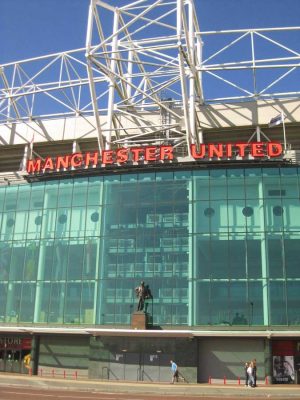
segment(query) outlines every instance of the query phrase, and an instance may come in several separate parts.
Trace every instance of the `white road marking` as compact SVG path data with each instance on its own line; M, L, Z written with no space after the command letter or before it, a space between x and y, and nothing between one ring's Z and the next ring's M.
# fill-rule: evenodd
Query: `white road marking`
M29 392L31 393L20 392L8 391L4 391L0 393L12 394L16 394L24 396L30 395L31 396L49 397L62 398L68 398L75 399L77 398L73 395L68 395L48 394L37 393ZM118 400L118 397L101 397L101 400ZM93 396L80 396L79 399L95 399L95 397ZM100 393L95 393L94 391L94 394L101 395ZM142 399L136 399L139 400L144 400ZM129 400L133 400L131 399L126 399ZM6 399L2 399L0 400L4 400Z

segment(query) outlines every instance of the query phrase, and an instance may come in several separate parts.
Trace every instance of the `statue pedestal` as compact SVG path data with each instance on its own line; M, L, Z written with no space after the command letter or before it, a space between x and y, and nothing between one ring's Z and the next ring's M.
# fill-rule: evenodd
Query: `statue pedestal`
M147 329L148 321L148 314L142 311L137 311L132 314L131 323L131 328L134 329L146 330Z

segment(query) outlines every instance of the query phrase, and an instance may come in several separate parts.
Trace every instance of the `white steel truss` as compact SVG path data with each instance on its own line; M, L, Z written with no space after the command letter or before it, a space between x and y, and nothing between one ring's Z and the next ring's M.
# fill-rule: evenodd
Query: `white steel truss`
M194 0L140 0L131 2L125 1L123 7L114 7L107 1L91 0L88 15L86 45L80 49L0 65L0 124L6 127L21 122L45 137L45 140L54 140L41 129L41 121L46 119L73 118L86 121L98 142L99 150L115 147L170 143L188 152L189 144L201 142L201 106L208 104L291 98L299 98L300 92L299 81L300 51L295 48L299 41L300 27L200 32ZM8 144L1 136L0 126L0 144ZM85 136L78 134L75 139L79 141ZM31 141L28 136L23 142Z

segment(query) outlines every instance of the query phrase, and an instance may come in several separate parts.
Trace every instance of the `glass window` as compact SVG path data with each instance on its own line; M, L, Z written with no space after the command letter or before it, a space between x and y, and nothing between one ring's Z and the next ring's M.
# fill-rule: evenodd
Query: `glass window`
M210 199L212 200L227 199L228 196L227 191L227 185L226 176L222 175L218 176L212 177L210 179Z
M62 208L58 209L57 208L56 223L55 221L56 232L55 236L56 238L63 237L68 237L69 235L71 219L71 207L67 209Z
M17 211L15 217L14 237L15 240L24 240L26 237L27 232L28 216L28 212L24 211Z
M86 205L87 192L88 182L88 178L78 178L74 179L73 193L72 204L73 207L84 206Z
M45 187L45 196L44 207L49 209L50 208L56 208L57 206L58 197L59 183L58 181L47 181Z
M242 211L243 215L244 215L247 229L248 232L255 232L264 231L264 214L263 203L258 199L247 199L246 202L245 207Z
M16 205L17 210L28 210L30 206L31 187L30 185L24 185L20 186L18 191L17 206Z
M99 239L91 237L92 238L86 238L85 241L84 253L83 268L83 279L93 279L97 278L98 268L99 270L99 264L97 263L99 248L100 250L100 244ZM107 266L108 270L111 267Z
M229 258L228 237L226 236L221 236L217 237L211 237L210 245L211 255L211 277L214 279L223 278L227 279L229 275Z
M95 283L93 282L86 282L82 284L82 296L80 312L80 322L84 324L93 324L95 319L95 308L94 301Z
M249 321L250 325L268 325L269 318L268 315L264 316L264 310L268 311L268 307L264 308L263 306L263 302L268 300L263 298L263 290L265 286L265 282L261 281L248 281L248 309Z
M4 187L0 187L0 214L3 210L3 209L5 202L5 197L6 189Z
M288 236L290 235L287 234L284 238L284 247L285 265L285 269L287 278L299 278L300 273L299 272L300 249L300 238L299 233Z
M282 231L283 229L283 216L285 212L285 211L282 207L281 200L282 199L279 198L275 199L266 199L265 201L265 205L264 209L265 213L265 219L266 229L269 231Z
M283 199L282 202L282 214L283 218L284 228L287 231L300 231L300 211L299 213L300 203L299 198L295 199ZM276 214L280 214L280 209L278 209ZM274 208L273 211L274 213Z
M21 293L22 283L9 282L8 287L8 295L6 305L6 322L11 323L9 322L16 323L19 321L20 309L21 297Z
M10 270L9 280L15 280L22 281L23 277L24 262L25 256L26 247L25 246L25 242L18 241L20 242L13 242L12 249L11 257Z
M223 201L210 201L210 203L209 207L213 209L216 213L210 219L210 226L211 232L228 232L229 225L228 216L228 211L227 202Z
M228 218L229 228L231 232L245 232L246 230L246 222L248 217L245 214L245 204L244 200L232 200L228 201Z
M85 232L85 236L100 236L100 223L102 216L102 209L101 207L93 206L88 206L86 212Z
M52 282L51 287L50 299L49 308L49 320L48 318L49 323L63 323L63 313L64 309L65 293L65 283Z
M96 324L114 324L115 322L116 289L116 285L117 281L114 279L106 279L100 281L98 287L98 306L96 318Z
M11 257L11 252L12 250L11 243L2 241L1 243L0 241L0 280L3 281L7 281L9 276Z
M210 304L211 316L211 323L214 325L222 325L229 326L231 322L231 315L229 305L229 282L224 281L220 282L211 282Z
M55 281L62 280L66 278L66 273L68 261L68 257L69 243L67 240L58 240L54 242L53 252L54 252L52 275L52 279Z
M61 180L59 183L58 200L57 207L65 207L70 208L72 203L73 182L73 181L74 180Z
M103 179L104 178L96 176L98 177L91 177L89 178L89 182L87 196L87 205L99 205L102 201L103 180Z
M264 236L249 236L248 234L246 242L246 250L247 258L246 262L247 274L248 278L252 279L256 279L262 277L262 247L264 247Z
M210 304L211 293L210 286L210 282L197 282L196 287L196 297L194 305L195 309L195 321L196 325L211 325Z
M9 212L7 213L3 213L2 216L1 236L1 239L4 240L12 239L14 230L16 215L15 217L15 212Z
M32 281L37 279L37 274L39 255L40 248L39 246L39 242L33 241L31 242L27 242L26 244L26 248L24 264L24 270L23 279L26 281Z
M50 300L51 284L50 282L38 282L37 285L37 293L36 308L34 317L35 317L34 323L35 322L40 323L47 323L49 319L49 304Z
M14 211L16 210L17 200L18 186L12 186L8 188L7 187L5 201L3 210L8 212L10 211Z
M236 235L232 236L230 234L228 243L229 249L229 271L230 275L229 275L231 279L246 278L247 274L248 265L247 264L247 251L245 238L242 234L241 236Z
M269 289L270 303L270 317L271 321L270 321L272 325L287 325L287 319L286 308L287 310L286 297L285 282L281 281L270 281L269 285L270 285Z
M82 207L72 207L71 219L70 224L70 237L83 237L85 232L86 212L86 208Z
M65 311L64 316L64 323L71 324L69 323L74 323L78 324L80 320L80 313L81 291L81 282L77 282L66 283Z
M196 248L196 252L194 261L195 263L195 278L209 278L211 275L211 259L210 240L210 236L206 235L197 235L194 240L194 244Z
M5 321L6 305L7 298L8 292L8 285L9 284L1 282L3 283L0 283L0 321L3 322Z
M44 183L36 183L32 185L31 189L30 208L32 210L36 209L40 209L44 207L44 193L45 187Z
M82 278L83 256L84 258L84 244L83 239L76 239L74 240L70 240L69 245L68 269L67 275L67 279L70 280L78 280Z
M300 300L299 296L300 290L300 281L288 281L287 284L286 289L287 293L287 297L288 323L290 325L300 325Z
M58 210L61 214L61 210L51 209L44 209L43 212L42 216L37 217L35 220L35 224L41 225L41 238L54 238L55 236L57 219L57 212Z
M34 316L35 297L36 287L35 283L27 283L23 282L22 287L21 299L20 306L20 310L19 321L22 322L33 322Z
M49 240L44 240L39 242L40 249L39 258L39 267L38 271L37 280L51 280L53 264L54 254L54 242Z
M269 235L267 238L268 253L269 277L272 278L282 278L284 274L283 263L283 240L281 235Z
M229 179L229 176L227 181L228 191L228 199L244 199L245 197L245 191L244 178L230 177Z
M42 214L42 210L41 209L39 210L30 210L29 213L28 218L27 237L29 239L38 239L40 238L41 230Z
M246 282L236 282L232 281L234 282L230 282L230 301L231 321L231 325L252 325L252 317L251 313L249 309L249 305L247 291L247 286Z

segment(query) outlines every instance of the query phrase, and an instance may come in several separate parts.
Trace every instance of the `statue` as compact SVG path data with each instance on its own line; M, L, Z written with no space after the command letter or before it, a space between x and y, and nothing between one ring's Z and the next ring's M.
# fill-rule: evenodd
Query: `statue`
M148 284L146 287L143 280L140 285L137 287L135 289L136 296L138 297L138 304L137 311L143 311L145 306L145 312L147 312L147 304L145 305L145 299L152 299L153 297L150 289Z

